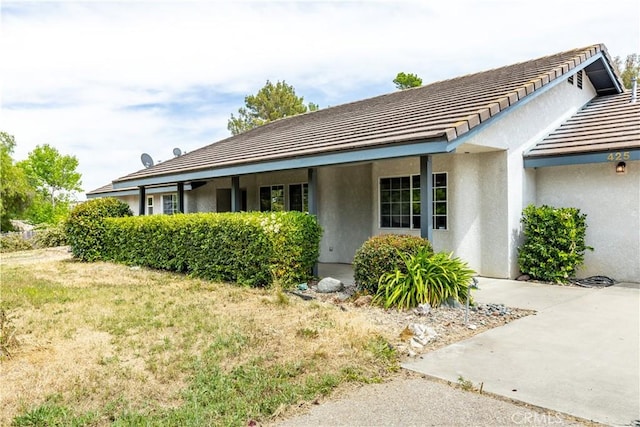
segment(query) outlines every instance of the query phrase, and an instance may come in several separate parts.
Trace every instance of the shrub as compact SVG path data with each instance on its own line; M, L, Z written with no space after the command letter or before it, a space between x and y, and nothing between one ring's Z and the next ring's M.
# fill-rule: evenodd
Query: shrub
M277 281L282 284L296 284L309 278L311 270L318 258L321 229L313 216L299 212L283 212L279 213L200 213L167 216L160 215L105 219L99 259L108 260L172 271L185 272L208 279L225 281L254 286L265 286Z
M76 206L70 213L65 224L65 230L68 243L75 258L85 261L92 261L100 259L103 248L104 224L104 218L129 216L133 215L128 205L121 201L114 198L102 198L86 201Z
M4 253L11 252L33 249L33 243L31 239L26 239L22 237L21 233L7 233L0 236L0 252Z
M433 254L427 247L421 247L415 255L399 254L405 266L405 270L397 269L393 272L386 273L380 278L378 290L372 302L382 304L385 308L394 307L402 309L409 309L427 302L433 307L438 307L447 299L452 298L462 303L466 300L474 272L466 263L458 258L452 258L452 254L440 253Z
M67 244L64 222L59 224L38 229L36 231L33 238L33 243L35 247L40 248L63 246Z
M432 246L428 240L416 236L408 235L401 235L387 234L372 237L365 242L356 252L353 263L355 281L358 286L374 295L377 291L379 281L383 274L393 272L399 268L403 271L404 265L402 255L407 256L415 254L422 248L425 248L427 252L432 253Z
M527 274L536 279L553 282L564 283L575 276L576 268L584 263L584 251L594 249L585 245L586 223L586 214L581 214L578 208L556 208L544 205L539 207L529 205L523 211L522 224L523 222L525 241L519 249L518 259L521 272Z

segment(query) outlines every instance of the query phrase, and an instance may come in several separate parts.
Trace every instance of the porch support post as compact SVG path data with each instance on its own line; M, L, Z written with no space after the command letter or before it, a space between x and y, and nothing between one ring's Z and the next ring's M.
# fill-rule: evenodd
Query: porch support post
M240 180L240 176L232 176L231 179L231 212L241 212L241 201Z
M433 192L432 169L432 159L430 155L420 156L420 213L421 237L425 238L432 242L433 232L433 226L432 222L433 214Z
M309 213L317 218L318 210L317 197L318 193L317 184L317 168L308 168L308 205ZM312 274L314 277L318 277L318 263L316 262L312 269Z
M311 215L317 216L318 212L317 197L317 168L308 168L308 208Z
M139 211L138 215L141 215L139 216L145 215L146 203L146 194L145 187L143 186L139 186Z
M177 185L177 209L179 213L183 213L185 212L184 207L184 183L182 182L178 182Z

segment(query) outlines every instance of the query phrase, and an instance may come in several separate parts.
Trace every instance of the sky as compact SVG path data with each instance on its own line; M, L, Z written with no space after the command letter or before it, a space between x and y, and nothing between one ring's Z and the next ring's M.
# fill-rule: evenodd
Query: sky
M139 157L146 152L157 162L172 158L174 147L187 152L230 136L226 121L244 105L244 96L256 93L268 81L287 81L305 101L328 107L395 91L392 81L399 71L420 75L424 84L603 42L612 57L640 52L640 2L636 0L575 0L317 1L188 1L0 1L0 130L15 136L17 145L13 157L22 161L37 145L48 144L78 158L83 190L90 191L144 167Z

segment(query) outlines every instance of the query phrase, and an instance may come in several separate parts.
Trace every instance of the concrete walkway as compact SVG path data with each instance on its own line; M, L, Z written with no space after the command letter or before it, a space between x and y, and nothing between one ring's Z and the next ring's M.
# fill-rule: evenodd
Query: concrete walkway
M538 406L611 425L627 425L640 418L640 291L636 285L617 285L603 289L555 286L504 280L480 279L480 289L473 294L477 302L503 303L508 306L537 310L537 314L488 331L466 340L424 355L421 359L404 364L404 368L431 376L454 382L461 376L477 385L482 383L485 391Z

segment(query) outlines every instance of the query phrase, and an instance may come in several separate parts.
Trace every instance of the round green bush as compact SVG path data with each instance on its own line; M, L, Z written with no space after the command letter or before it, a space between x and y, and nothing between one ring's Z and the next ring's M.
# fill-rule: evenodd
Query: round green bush
M85 261L93 261L101 259L103 247L103 235L104 231L103 220L110 217L119 217L132 216L133 214L131 210L127 204L115 198L103 198L89 200L78 205L71 211L65 225L67 241L75 258Z
M386 273L392 272L398 269L402 270L406 268L400 253L408 256L417 254L421 248L425 248L429 253L433 252L431 244L428 240L417 236L407 235L384 234L372 237L365 242L356 252L353 263L355 283L362 289L374 295L377 292L379 279Z

